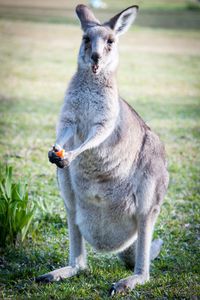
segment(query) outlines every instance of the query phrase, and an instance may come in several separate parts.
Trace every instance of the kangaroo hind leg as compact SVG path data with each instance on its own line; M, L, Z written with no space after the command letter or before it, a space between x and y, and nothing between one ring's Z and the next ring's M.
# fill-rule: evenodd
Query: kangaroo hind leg
M119 257L123 262L127 268L132 269L134 268L135 264L136 245L136 240L132 245L123 251L118 254ZM151 261L158 257L159 253L160 253L163 242L163 240L161 239L156 239L152 241L151 246L150 255L150 259Z

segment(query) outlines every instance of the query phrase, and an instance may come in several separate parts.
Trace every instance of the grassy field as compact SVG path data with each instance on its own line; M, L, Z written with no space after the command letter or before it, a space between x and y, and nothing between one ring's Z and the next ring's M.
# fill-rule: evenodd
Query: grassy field
M121 265L115 255L104 255L97 253L88 246L89 268L87 272L64 282L47 285L38 285L32 279L43 273L65 265L68 258L68 237L64 207L58 191L55 175L55 167L48 163L47 152L55 139L55 126L66 86L75 70L78 49L81 36L81 32L75 21L64 24L64 20L74 20L71 9L77 1L66 1L69 9L63 14L64 1L57 2L55 7L55 1L34 1L35 8L30 1L0 0L0 156L0 162L14 165L16 178L22 178L29 183L30 196L40 202L46 201L48 207L45 212L39 212L36 221L40 223L34 240L29 238L24 245L15 249L11 247L0 253L0 299L108 299L108 293L111 283L132 274ZM118 75L120 93L140 114L152 129L158 133L165 144L169 161L170 185L155 231L154 237L161 237L164 241L163 249L158 259L151 264L151 281L143 286L139 286L132 292L122 299L196 299L200 296L200 260L199 249L200 233L199 229L200 201L199 175L200 171L200 37L200 13L198 9L194 11L188 10L188 1L170 1L173 5L161 0L143 6L149 21L145 23L144 15L129 32L121 38L120 51L120 64ZM118 3L114 9L110 0L107 13L101 12L102 18L122 7ZM131 1L124 1L123 6L129 5ZM185 24L184 29L180 24L180 20ZM123 298L119 296L114 299Z

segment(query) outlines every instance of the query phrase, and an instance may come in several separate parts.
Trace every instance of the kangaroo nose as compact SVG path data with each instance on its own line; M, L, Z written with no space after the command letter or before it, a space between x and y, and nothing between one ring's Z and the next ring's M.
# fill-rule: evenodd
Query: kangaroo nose
M96 52L94 52L93 54L92 52L91 59L95 62L93 63L98 63L99 59L100 59L100 55Z

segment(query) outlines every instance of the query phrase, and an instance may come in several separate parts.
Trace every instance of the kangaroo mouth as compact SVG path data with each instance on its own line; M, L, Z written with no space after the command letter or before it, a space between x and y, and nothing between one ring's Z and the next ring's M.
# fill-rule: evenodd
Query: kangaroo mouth
M94 64L93 66L92 64L92 71L95 75L97 73L99 69L99 65L98 64Z

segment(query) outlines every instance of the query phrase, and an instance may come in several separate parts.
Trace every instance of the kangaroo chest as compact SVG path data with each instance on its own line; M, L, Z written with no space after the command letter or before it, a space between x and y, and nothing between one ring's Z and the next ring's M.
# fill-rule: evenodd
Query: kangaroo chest
M72 81L71 86L68 91L68 98L71 103L73 110L76 115L77 121L81 126L91 125L97 120L102 120L106 115L110 114L111 116L117 112L118 102L118 95L115 83L112 79L108 78L104 78L104 76L96 78L91 77L85 74L81 76L76 75Z

